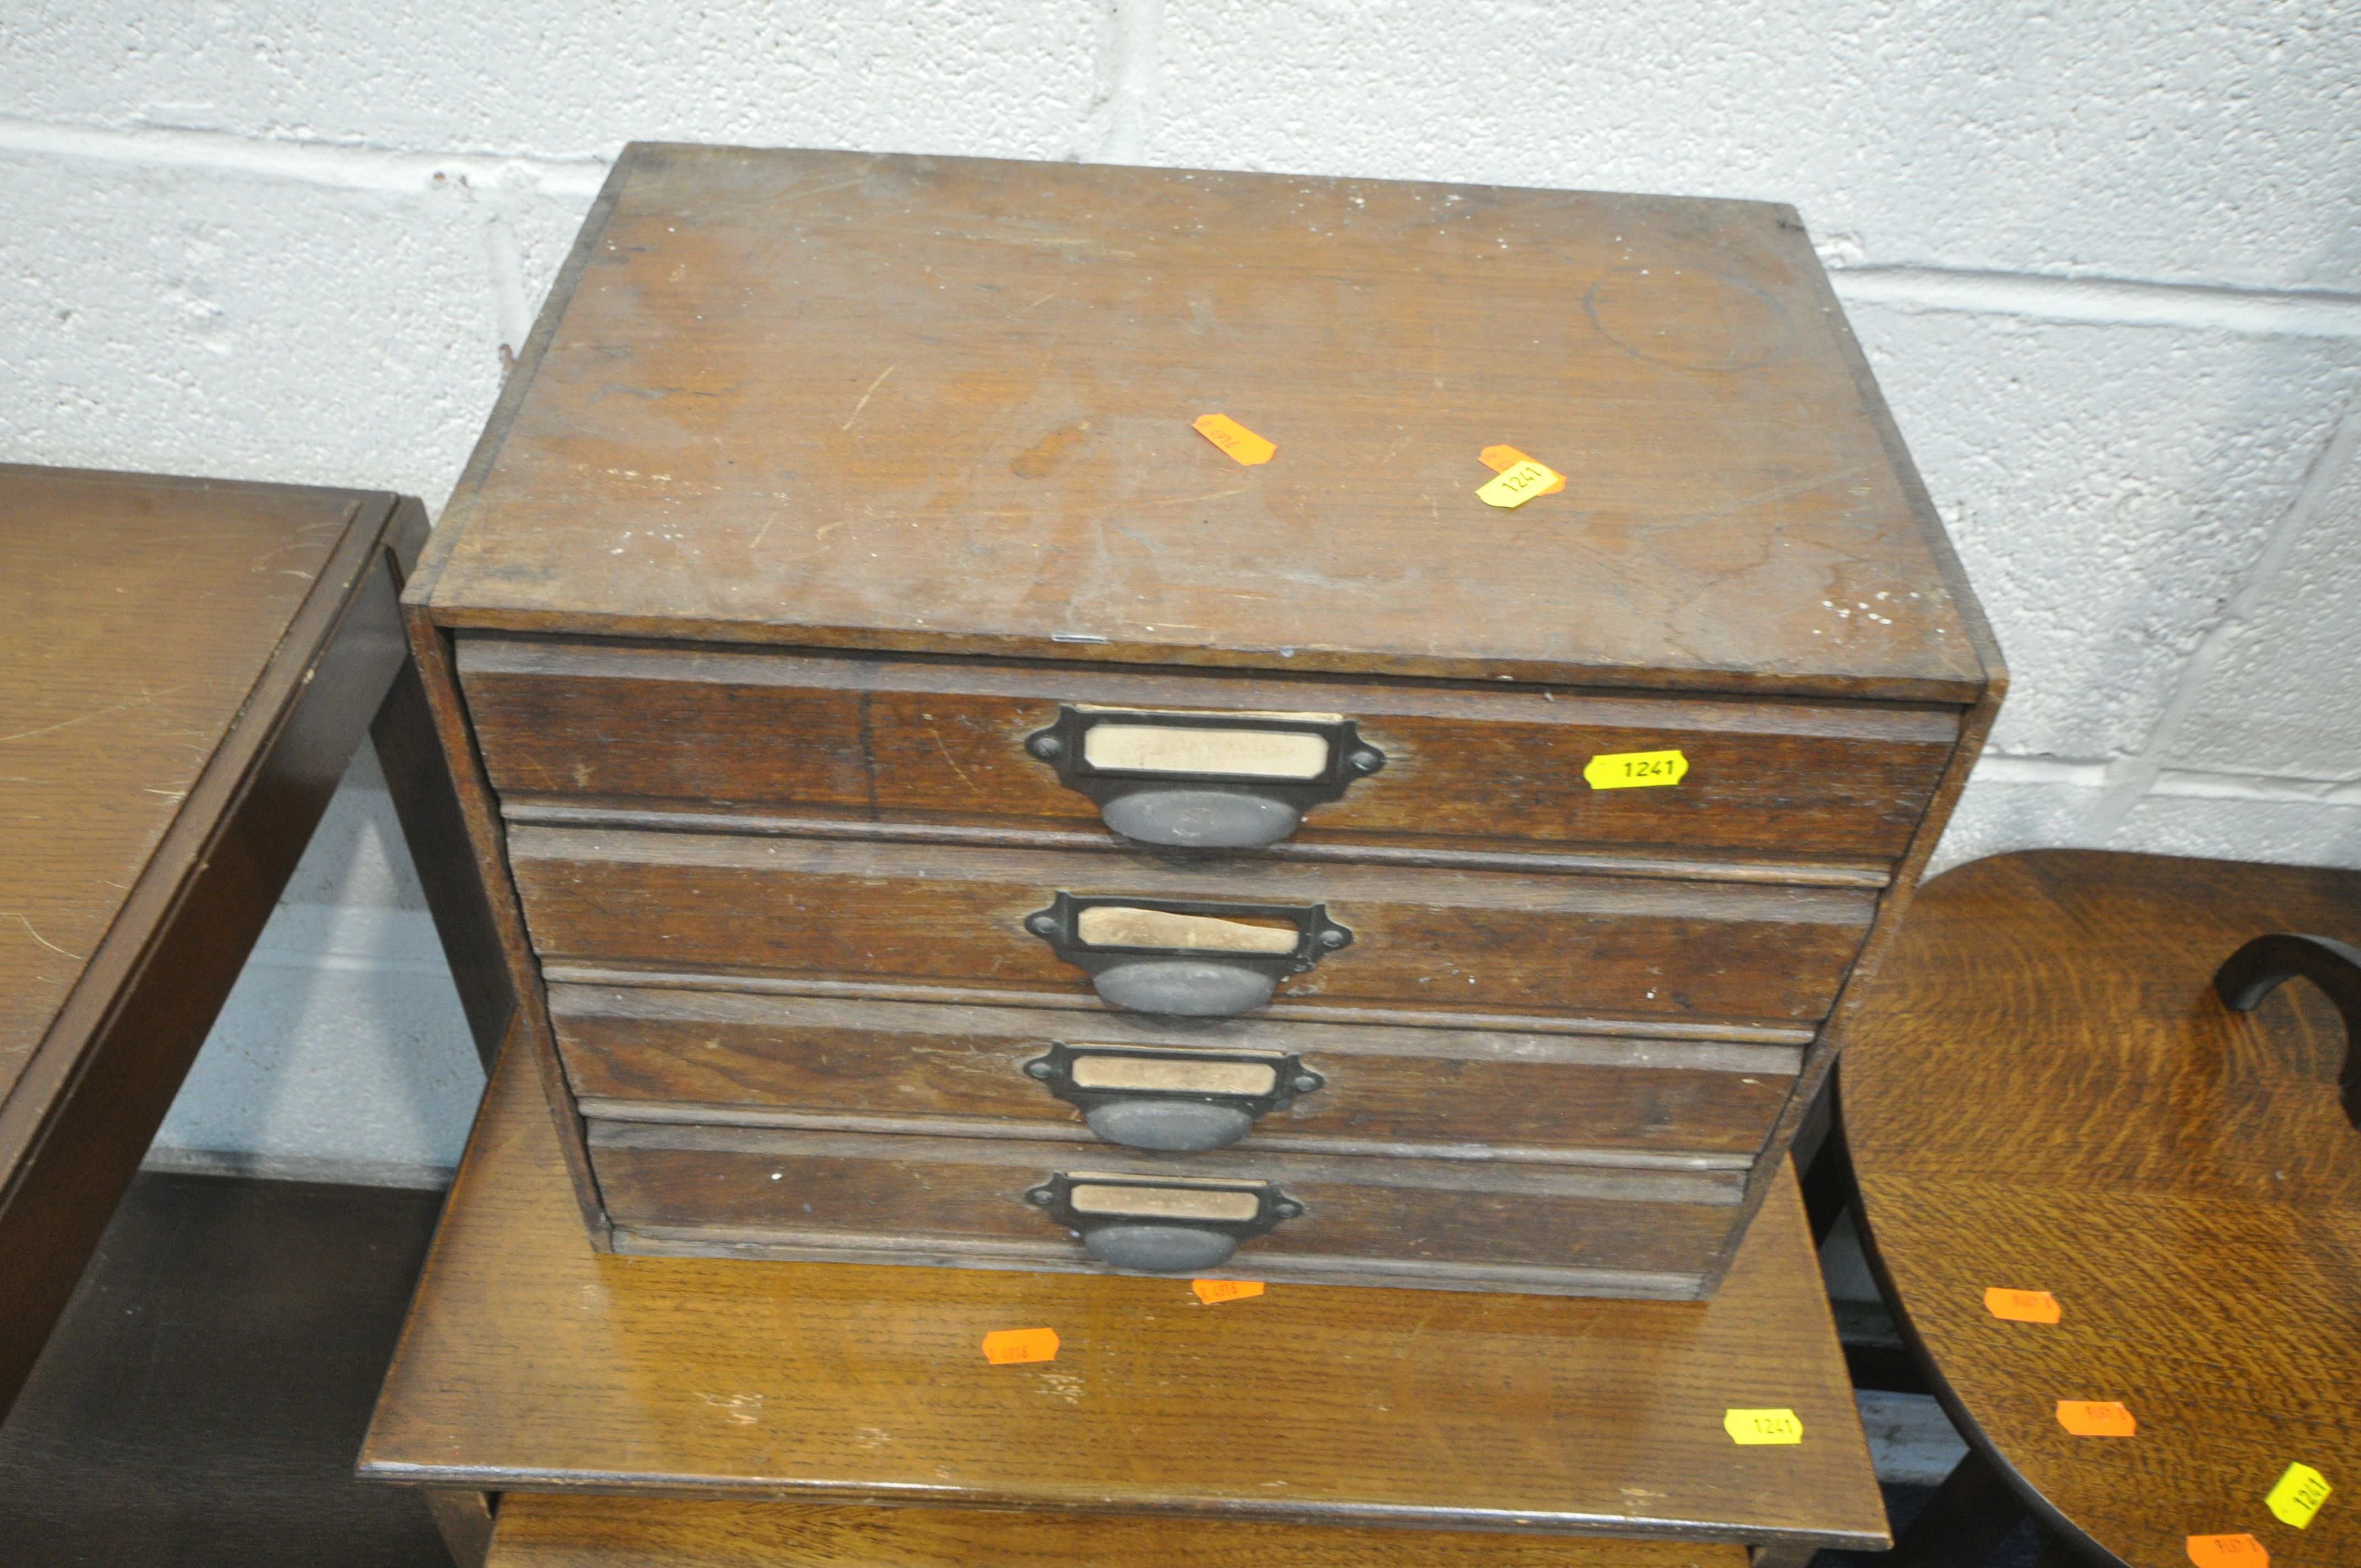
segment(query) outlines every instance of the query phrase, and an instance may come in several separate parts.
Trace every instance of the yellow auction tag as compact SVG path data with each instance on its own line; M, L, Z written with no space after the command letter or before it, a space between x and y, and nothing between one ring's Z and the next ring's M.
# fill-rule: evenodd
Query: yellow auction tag
M1563 483L1561 477L1544 466L1528 459L1504 469L1477 490L1477 498L1496 508L1513 509Z
M1675 749L1653 751L1594 755L1584 770L1584 779L1596 790L1672 786L1680 784L1689 768L1683 751Z
M1724 1428L1734 1442L1743 1445L1798 1444L1803 1440L1802 1422L1791 1409L1730 1409L1725 1411Z
M2282 1522L2299 1530L2307 1528L2334 1489L2320 1472L2301 1463L2291 1464L2268 1495L2265 1503L2274 1516Z
M1192 1291L1202 1304L1210 1305L1261 1296L1265 1293L1266 1284L1257 1281L1199 1279L1192 1281Z

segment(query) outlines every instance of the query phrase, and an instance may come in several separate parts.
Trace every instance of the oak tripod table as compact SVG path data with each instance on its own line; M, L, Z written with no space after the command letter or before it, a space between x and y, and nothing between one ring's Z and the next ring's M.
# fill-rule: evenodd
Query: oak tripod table
M526 1050L500 1057L363 1450L361 1477L423 1486L462 1564L697 1568L777 1562L844 1568L1253 1561L1400 1568L1797 1568L1820 1546L1883 1549L1885 1519L1792 1175L1783 1174L1715 1299L1694 1303L1272 1284L1264 1295L1207 1306L1183 1279L599 1254L585 1234L550 1111ZM1728 1410L1774 1408L1801 1419L1800 1444L1739 1446L1724 1428ZM1053 1361L994 1365L981 1352L986 1332L1032 1327L1057 1332Z
M480 1048L496 1041L511 1003L498 969L467 957L494 952L480 884L460 845L457 806L398 621L401 582L427 532L420 503L390 494L0 465L0 1416L14 1401L359 742L373 735Z
M2348 1568L2361 1561L2361 1054L2343 1022L2361 1015L2361 873L2062 850L2006 855L1952 870L1923 887L1894 953L1847 1024L1839 1101L1865 1242L1896 1319L1971 1452L1894 1552L1895 1568L1974 1563L2027 1508L2050 1537L2053 1559L2151 1568ZM2122 1405L2131 1434L2077 1436L2065 1423L2093 1424L2062 1401ZM2308 1470L2330 1489L2315 1513L2303 1507Z

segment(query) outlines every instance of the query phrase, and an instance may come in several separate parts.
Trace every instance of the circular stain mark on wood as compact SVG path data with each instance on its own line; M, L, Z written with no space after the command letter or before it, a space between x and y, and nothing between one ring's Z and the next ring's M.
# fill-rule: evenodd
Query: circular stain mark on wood
M1598 328L1625 351L1646 360L1686 368L1728 371L1761 365L1782 353L1792 333L1786 315L1776 301L1743 281L1700 269L1625 267L1608 273L1596 283L1586 299L1586 307Z

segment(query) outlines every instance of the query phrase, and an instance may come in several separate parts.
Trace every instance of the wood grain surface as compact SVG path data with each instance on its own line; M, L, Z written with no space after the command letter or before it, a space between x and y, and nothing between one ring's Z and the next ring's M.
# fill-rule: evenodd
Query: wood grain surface
M604 1245L608 1229L582 1138L582 1125L550 1031L542 972L530 944L507 855L501 819L470 730L455 669L451 635L432 622L416 602L417 591L431 580L434 548L431 539L416 580L403 598L403 621L421 688L453 790L453 801L475 861L473 881L484 893L483 916L497 937L506 988L516 1008L505 1024L500 1049L513 1044L532 1055L562 1139L567 1167L585 1225L597 1245ZM537 355L540 337L528 349Z
M1294 1054L1324 1080L1320 1088L1263 1115L1240 1147L1345 1153L1452 1154L1666 1168L1732 1168L1750 1165L1786 1095L1801 1054L1795 1047L1374 1026L1342 1027L1257 1018L1191 1021L1110 1012L1089 1014L1002 1006L963 1006L648 988L556 986L549 993L558 1042L577 1097L588 1113L608 1120L684 1120L773 1126L864 1126L884 1132L1009 1132L1094 1144L1076 1108L1024 1071L1056 1042Z
M1749 1568L1743 1545L1520 1537L1487 1533L1160 1518L1142 1519L934 1508L785 1504L515 1494L502 1500L488 1568L770 1568L785 1563L805 1568L1150 1568L1180 1563L1267 1563L1290 1568Z
M2361 1380L2361 1138L2336 1103L2345 1040L2334 1010L2304 982L2290 983L2250 1015L2230 1013L2211 990L2214 970L2249 938L2283 929L2361 942L2361 873L2057 850L1994 858L1950 871L1926 887L1888 964L1847 1027L1841 1110L1876 1259L1954 1414L2071 1537L2136 1568L2180 1568L2188 1535L2252 1533L2279 1568L2361 1563L2361 1439L2353 1407ZM2338 1489L2307 1530L2280 1524L2263 1497L2293 1462L2320 1469ZM2054 1417L2058 1399L2121 1400L2139 1422L2129 1440L2076 1439ZM1984 1309L1993 1287L2051 1291L2063 1307L2058 1325L2002 1321Z
M1243 1243L1235 1259L1208 1274L1312 1283L1690 1298L1725 1237L1745 1173L1606 1170L1558 1165L1221 1149L1176 1157L1104 1146L1083 1148L1011 1136L952 1137L592 1121L590 1149L620 1250L675 1251L958 1266L1100 1271L1075 1234L1026 1199L1028 1190L1071 1171L1273 1183L1305 1212Z
M1970 701L1987 682L1963 591L1931 547L1913 487L1847 357L1850 342L1794 211L1763 204L1263 175L638 144L626 149L533 374L452 501L457 534L427 601L442 624L1086 660ZM1506 440L1568 475L1567 490L1503 512L1477 500L1482 447ZM1243 469L1190 427L1224 411L1279 444L1274 462Z
M1208 1309L1177 1280L621 1256L594 1253L576 1214L560 1151L522 1052L508 1051L498 1066L359 1464L364 1477L513 1492L642 1491L781 1501L884 1501L1086 1513L1876 1547L1888 1539L1850 1388L1792 1179L1784 1178L1717 1300L1679 1304L1299 1286ZM1795 1409L1807 1434L1795 1447L1734 1447L1721 1427L1730 1407ZM988 1331L1054 1326L1062 1343L1054 1362L994 1367L978 1350Z
M0 1411L15 1396L402 662L399 574L426 532L423 508L390 495L7 466L0 474L0 1254L9 1257L9 1288L0 1291Z
M1095 1006L1083 977L1020 927L1053 890L1330 903L1360 939L1284 985L1267 1018L1803 1043L1835 1003L1872 928L1908 896L1890 883L1930 847L1998 697L2000 658L1793 210L1764 204L969 160L635 145L616 165L456 495L413 606L446 675L458 652L500 813L470 823L486 864L510 861L546 978L957 1005ZM1268 854L1181 864L1122 847L1021 743L1065 700L1351 713L1389 760ZM1480 503L1469 455L1507 439L1565 469L1566 490L1510 513ZM1577 782L1590 758L1673 745L1695 777L1675 790L1595 791ZM589 1212L598 1206L538 996L527 1014ZM1277 442L1277 461L1243 469L1189 426L1218 409ZM1801 1110L1801 1092L1779 1113L1739 1210L1760 1203Z
M1494 853L1627 847L1694 856L1727 851L1757 860L1891 862L1908 842L1959 735L1956 707L1680 698L1226 676L532 641L474 635L458 640L459 671L492 783L511 806L545 802L1026 828L1103 828L1098 806L1024 749L1027 737L1055 722L1061 704L1149 709L1336 712L1357 720L1361 739L1384 752L1385 767L1312 811L1290 841L1348 848L1402 845ZM1676 787L1596 790L1584 778L1594 756L1680 749L1688 769Z
M1010 1002L1091 995L1089 977L1024 926L1059 893L1281 905L1321 904L1355 933L1352 944L1282 981L1278 999L1303 1008L1359 1007L1446 1014L1581 1014L1794 1024L1824 1016L1865 934L1876 903L1866 891L1724 885L1642 879L1271 863L1253 855L1180 861L1142 853L1096 854L517 826L506 838L532 939L544 962L794 975L820 982L930 986L1004 993Z
M15 1082L231 725L365 497L339 492L0 466L0 497L10 521L0 532L0 1096Z

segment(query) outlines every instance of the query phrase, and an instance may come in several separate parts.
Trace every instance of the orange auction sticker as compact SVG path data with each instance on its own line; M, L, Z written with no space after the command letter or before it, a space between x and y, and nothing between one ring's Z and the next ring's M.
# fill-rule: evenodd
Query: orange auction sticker
M2188 1558L2198 1568L2268 1568L2269 1553L2263 1544L2250 1534L2188 1536L2186 1545Z
M984 1357L993 1365L1006 1365L1053 1361L1060 1350L1060 1339L1054 1330L1048 1328L1025 1329L995 1331L986 1334L982 1342Z
M2069 1432L2078 1436L2095 1437L2129 1437L2136 1434L2136 1423L2132 1412L2122 1403L2114 1401L2059 1400L2056 1407L2057 1419Z
M2054 1324L2061 1320L2061 1306L2048 1291L1991 1288L1984 1292L1984 1303L1993 1316L2005 1321Z
M1261 1296L1265 1293L1265 1283L1257 1281L1197 1279L1192 1282L1192 1290L1201 1302L1209 1305Z
M1192 422L1192 428L1240 464L1253 466L1268 463L1276 453L1275 444L1249 430L1225 414L1213 413L1200 416Z

